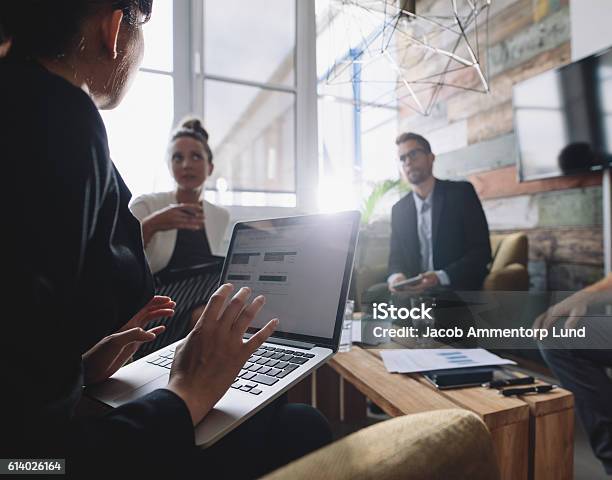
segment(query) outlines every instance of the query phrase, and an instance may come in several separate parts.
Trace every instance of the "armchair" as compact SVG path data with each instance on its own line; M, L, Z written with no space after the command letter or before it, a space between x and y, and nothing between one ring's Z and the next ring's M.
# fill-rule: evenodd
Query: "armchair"
M490 267L489 273L485 278L483 284L483 290L490 291L527 291L529 287L529 276L527 267L528 257L528 239L524 231L506 234L491 234L490 238L493 258ZM369 261L364 261L357 265L353 273L351 293L355 300L358 307L372 298L377 299L386 295L387 260L389 252L389 239L378 236L376 240L376 255L362 254ZM360 244L369 249L373 246L372 240L368 239L363 243L360 237Z
M308 480L313 478L340 480L397 480L401 479L420 480L445 479L495 480L500 478L490 434L481 419L473 413L465 410L453 409L435 411L399 417L368 427L293 462L265 476L262 480Z

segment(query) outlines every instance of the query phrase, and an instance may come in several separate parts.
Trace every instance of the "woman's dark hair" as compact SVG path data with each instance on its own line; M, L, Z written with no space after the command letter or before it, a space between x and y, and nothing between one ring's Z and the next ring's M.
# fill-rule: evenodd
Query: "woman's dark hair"
M105 6L122 10L124 15L123 21L131 26L146 22L151 16L153 0L1 0L0 5L0 29L5 37L12 39L11 56L46 58L53 58L62 56L70 52L71 46L78 43L77 36L84 20L98 9ZM144 22L139 19L142 14Z
M198 141L203 144L205 152L207 153L209 163L212 164L213 160L213 155L208 143L209 136L208 133L203 126L201 120L194 117L183 119L180 126L173 133L171 137L172 142L181 137L190 137Z

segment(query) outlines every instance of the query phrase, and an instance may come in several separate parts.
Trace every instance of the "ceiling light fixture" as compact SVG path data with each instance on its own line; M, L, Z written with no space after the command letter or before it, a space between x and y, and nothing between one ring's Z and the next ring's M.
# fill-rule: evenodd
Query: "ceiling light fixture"
M329 18L329 28L343 30L334 32L329 38L346 40L346 45L341 49L349 53L337 59L326 74L326 84L333 85L358 82L371 85L377 94L367 102L372 105L403 105L423 115L429 115L445 87L488 93L489 89L486 60L488 41L488 15L492 0L451 0L430 4L417 14L416 0L330 0Z

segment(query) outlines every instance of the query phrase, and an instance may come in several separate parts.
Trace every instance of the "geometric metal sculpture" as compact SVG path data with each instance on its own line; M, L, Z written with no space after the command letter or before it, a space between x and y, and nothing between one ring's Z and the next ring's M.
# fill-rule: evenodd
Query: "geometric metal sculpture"
M328 86L360 83L368 86L369 95L365 104L382 105L404 105L423 115L430 114L444 87L489 93L489 83L487 74L488 18L491 0L451 0L426 4L421 0L329 0L327 25L331 51L340 54L333 61L333 65L326 73L325 82Z

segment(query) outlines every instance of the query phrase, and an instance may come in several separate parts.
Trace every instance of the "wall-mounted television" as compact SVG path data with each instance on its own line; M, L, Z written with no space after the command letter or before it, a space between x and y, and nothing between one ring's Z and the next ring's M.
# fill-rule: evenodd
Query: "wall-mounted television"
M516 84L513 89L513 102L514 124L518 147L518 169L520 180L525 181L600 170L606 166L612 166L612 47L562 67L541 74Z

